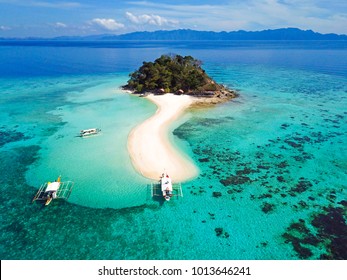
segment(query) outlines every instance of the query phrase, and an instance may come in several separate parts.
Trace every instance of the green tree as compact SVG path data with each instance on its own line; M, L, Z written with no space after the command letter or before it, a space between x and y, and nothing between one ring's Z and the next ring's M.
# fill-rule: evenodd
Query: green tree
M208 88L208 84L215 84L211 78L207 76L204 70L201 68L202 62L193 58L192 56L171 55L162 55L153 62L143 62L142 66L137 70L130 74L130 78L125 88L133 90L137 92L150 91L154 91L159 89L163 89L167 92L174 92L181 89L188 93L194 92ZM210 88L215 88L211 86Z

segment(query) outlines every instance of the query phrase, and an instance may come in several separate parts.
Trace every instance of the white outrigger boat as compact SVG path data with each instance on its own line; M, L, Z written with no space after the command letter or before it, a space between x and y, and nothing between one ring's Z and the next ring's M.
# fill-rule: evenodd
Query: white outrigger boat
M93 135L99 134L98 133L102 130L98 128L90 128L92 129L88 129L82 130L80 132L80 136L83 137Z
M62 182L61 181L61 176L59 176L57 180L53 182L47 182L41 185L38 191L32 201L33 202L38 200L39 201L45 201L45 206L49 205L53 199L63 199L67 200L69 197L71 193L74 183L70 181Z
M169 201L171 199L173 192L173 188L171 179L168 174L163 174L160 180L162 194L166 201Z
M174 184L173 184L171 179L167 173L163 173L160 179L159 184L157 183L152 183L151 186L151 191L152 197L157 196L162 196L166 201L170 201L170 199L174 196L178 196L183 197L182 188L180 183Z

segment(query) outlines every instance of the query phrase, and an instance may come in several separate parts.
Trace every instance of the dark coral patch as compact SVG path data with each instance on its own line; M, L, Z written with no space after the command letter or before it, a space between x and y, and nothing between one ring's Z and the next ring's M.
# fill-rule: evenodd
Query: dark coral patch
M301 148L302 146L302 145L297 143L293 141L287 140L283 141L288 144L290 146L294 148Z
M272 198L272 195L268 193L264 194L263 194L259 196L258 195L258 199L271 198Z
M299 232L301 234L309 234L310 232L306 226L305 222L303 220L299 220L299 222L293 223L288 227L288 230L292 232L295 231Z
M273 211L275 207L275 206L276 205L272 204L266 202L264 203L263 204L261 208L264 213L266 213L273 212Z
M347 234L346 213L346 209L340 208L328 207L321 213L314 216L311 224L317 229L317 233L313 234L308 228L303 220L293 223L287 228L287 232L282 235L286 243L292 243L293 248L300 258L304 259L312 257L312 253L309 249L310 246L315 247L320 246L324 246L327 252L320 255L319 259L343 260L347 260Z
M224 229L222 228L215 228L216 236L218 237L229 238L229 236L230 236L228 232L224 231Z
M299 201L298 205L302 208L304 209L305 207L305 209L309 207L307 203L305 201L301 200L302 201Z
M283 176L277 176L277 180L280 182L285 182L285 180Z
M301 178L295 187L293 187L289 190L292 192L298 193L302 193L308 190L313 186L311 182L307 180L306 180L303 178Z
M311 250L307 248L302 246L299 240L295 238L293 238L292 243L293 246L295 251L296 251L301 259L306 259L312 256L313 255Z
M23 140L29 139L21 132L19 132L15 130L0 130L0 147L1 147L8 143Z
M269 167L271 166L259 165L256 167L259 169L263 169L267 170L271 168Z
M261 246L264 247L266 247L268 244L268 242L261 242Z
M347 201L345 200L340 201L338 204L340 204L344 206L345 207L347 207Z
M278 164L277 165L278 168L287 168L285 167L289 166L287 162L285 161L283 161Z
M319 234L330 241L328 248L331 253L328 255L324 255L323 258L332 259L347 259L347 234L346 213L346 209L329 207L324 214L319 214L312 220L312 225L318 229Z
M316 236L312 235L306 225L304 220L301 219L297 222L293 223L287 228L287 232L282 235L282 236L286 241L284 242L289 243L291 243L295 252L298 254L299 258L303 259L307 259L313 256L313 255L312 251L308 248L310 245L314 246L318 245L320 241L319 240Z
M217 236L221 236L224 230L222 229L224 228L215 228L215 231Z
M245 168L241 170L237 170L236 173L238 176L242 175L246 175L254 173L256 173L259 171L249 168L245 167Z
M237 176L231 175L233 176L230 176L225 179L220 180L220 181L224 186L237 185L245 184L246 183L251 182L251 179L249 177L245 176Z
M220 192L214 192L212 193L213 197L216 197L217 198L222 196L222 193Z

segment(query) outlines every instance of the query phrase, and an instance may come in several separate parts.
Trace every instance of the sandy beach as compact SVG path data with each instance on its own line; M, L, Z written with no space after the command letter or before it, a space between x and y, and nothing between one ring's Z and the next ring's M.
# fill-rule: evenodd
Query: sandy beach
M185 95L178 96L172 94L168 94L157 96L151 95L146 97L158 106L156 113L151 117L133 129L129 135L128 142L128 150L134 167L145 177L157 180L165 170L175 182L182 182L196 177L198 173L198 169L190 159L172 145L169 140L169 128L171 123L182 115L185 109L189 107L194 102L193 98Z

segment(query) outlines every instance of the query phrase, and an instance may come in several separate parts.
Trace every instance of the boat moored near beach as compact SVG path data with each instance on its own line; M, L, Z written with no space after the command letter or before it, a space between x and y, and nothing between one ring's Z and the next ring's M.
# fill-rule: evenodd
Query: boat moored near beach
M161 178L160 181L161 185L161 189L163 196L164 197L166 201L169 201L171 199L173 192L173 188L171 179L168 174L163 173Z
M38 200L39 201L45 201L45 206L49 205L53 199L63 199L67 200L69 197L71 193L74 184L75 183L70 181L62 182L61 181L61 176L59 176L56 181L52 182L47 182L41 185L38 191L34 197L32 201L33 202Z
M170 201L170 199L174 196L178 196L183 197L182 187L180 183L176 183L174 184L172 183L172 179L170 177L167 173L163 173L161 177L160 178L159 183L152 183L151 186L151 191L152 197L156 196L163 197L166 201Z
M101 132L101 129L97 128L90 128L92 129L88 129L82 130L80 132L80 136L83 137L93 135L95 135Z

